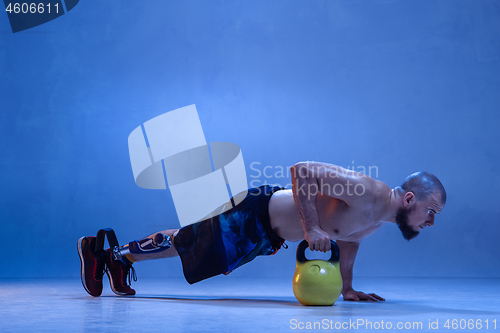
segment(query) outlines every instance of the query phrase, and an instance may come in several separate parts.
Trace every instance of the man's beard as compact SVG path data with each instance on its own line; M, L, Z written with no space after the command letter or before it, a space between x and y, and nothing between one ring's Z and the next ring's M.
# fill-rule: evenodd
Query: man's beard
M404 238L409 241L419 235L419 232L414 230L409 226L408 221L408 216L412 209L399 209L397 213L396 219L396 223L398 226Z

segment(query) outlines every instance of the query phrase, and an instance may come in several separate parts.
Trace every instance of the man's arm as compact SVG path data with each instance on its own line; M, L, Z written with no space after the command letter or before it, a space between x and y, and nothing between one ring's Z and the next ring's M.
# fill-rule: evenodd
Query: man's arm
M329 234L321 229L318 214L316 207L317 190L318 186L317 179L311 175L310 171L304 163L297 163L290 168L292 181L292 190L294 199L298 214L302 222L305 238L309 245L310 250L316 250L325 252L329 251L331 247Z
M385 299L373 293L369 294L364 293L360 291L355 291L352 287L353 273L353 269L354 263L359 247L360 242L353 242L343 241L337 240L336 242L339 247L340 259L340 269L343 282L342 292L344 300L348 300L357 301L362 300L385 301Z
M316 209L316 199L319 192L343 201L349 205L353 199L360 200L361 198L355 198L352 194L353 188L358 185L362 186L365 191L369 177L335 165L317 162L300 162L295 164L290 168L292 180L292 190L296 207L303 226L305 237L309 244L309 247L312 251L316 250L325 252L329 251L331 247L329 234L321 229L318 213Z

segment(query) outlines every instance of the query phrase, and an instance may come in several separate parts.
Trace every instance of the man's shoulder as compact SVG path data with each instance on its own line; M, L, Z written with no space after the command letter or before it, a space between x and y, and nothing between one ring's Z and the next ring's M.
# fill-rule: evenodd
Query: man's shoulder
M366 204L368 203L375 204L381 200L385 200L390 189L388 185L381 181L365 175L358 175L359 180L359 184L363 185L363 191L357 191L356 193L358 198L353 198L360 203Z

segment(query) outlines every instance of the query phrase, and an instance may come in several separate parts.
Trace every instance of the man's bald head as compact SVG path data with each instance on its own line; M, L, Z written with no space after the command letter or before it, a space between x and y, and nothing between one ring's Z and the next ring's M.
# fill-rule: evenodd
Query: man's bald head
M413 192L417 200L426 199L431 195L435 193L440 194L441 198L441 203L444 205L446 202L446 192L442 184L436 176L429 172L422 171L414 173L407 177L401 187L404 191L409 192Z

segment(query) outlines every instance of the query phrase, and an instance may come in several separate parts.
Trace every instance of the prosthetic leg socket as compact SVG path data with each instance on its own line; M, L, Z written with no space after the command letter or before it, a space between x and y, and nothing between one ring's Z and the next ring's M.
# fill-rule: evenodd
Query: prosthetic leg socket
M168 235L162 233L158 233L152 238L146 238L139 240L133 241L126 245L120 247L116 246L113 249L113 258L116 260L120 260L124 256L128 254L141 254L158 253L164 251L168 249L172 246L172 237Z

